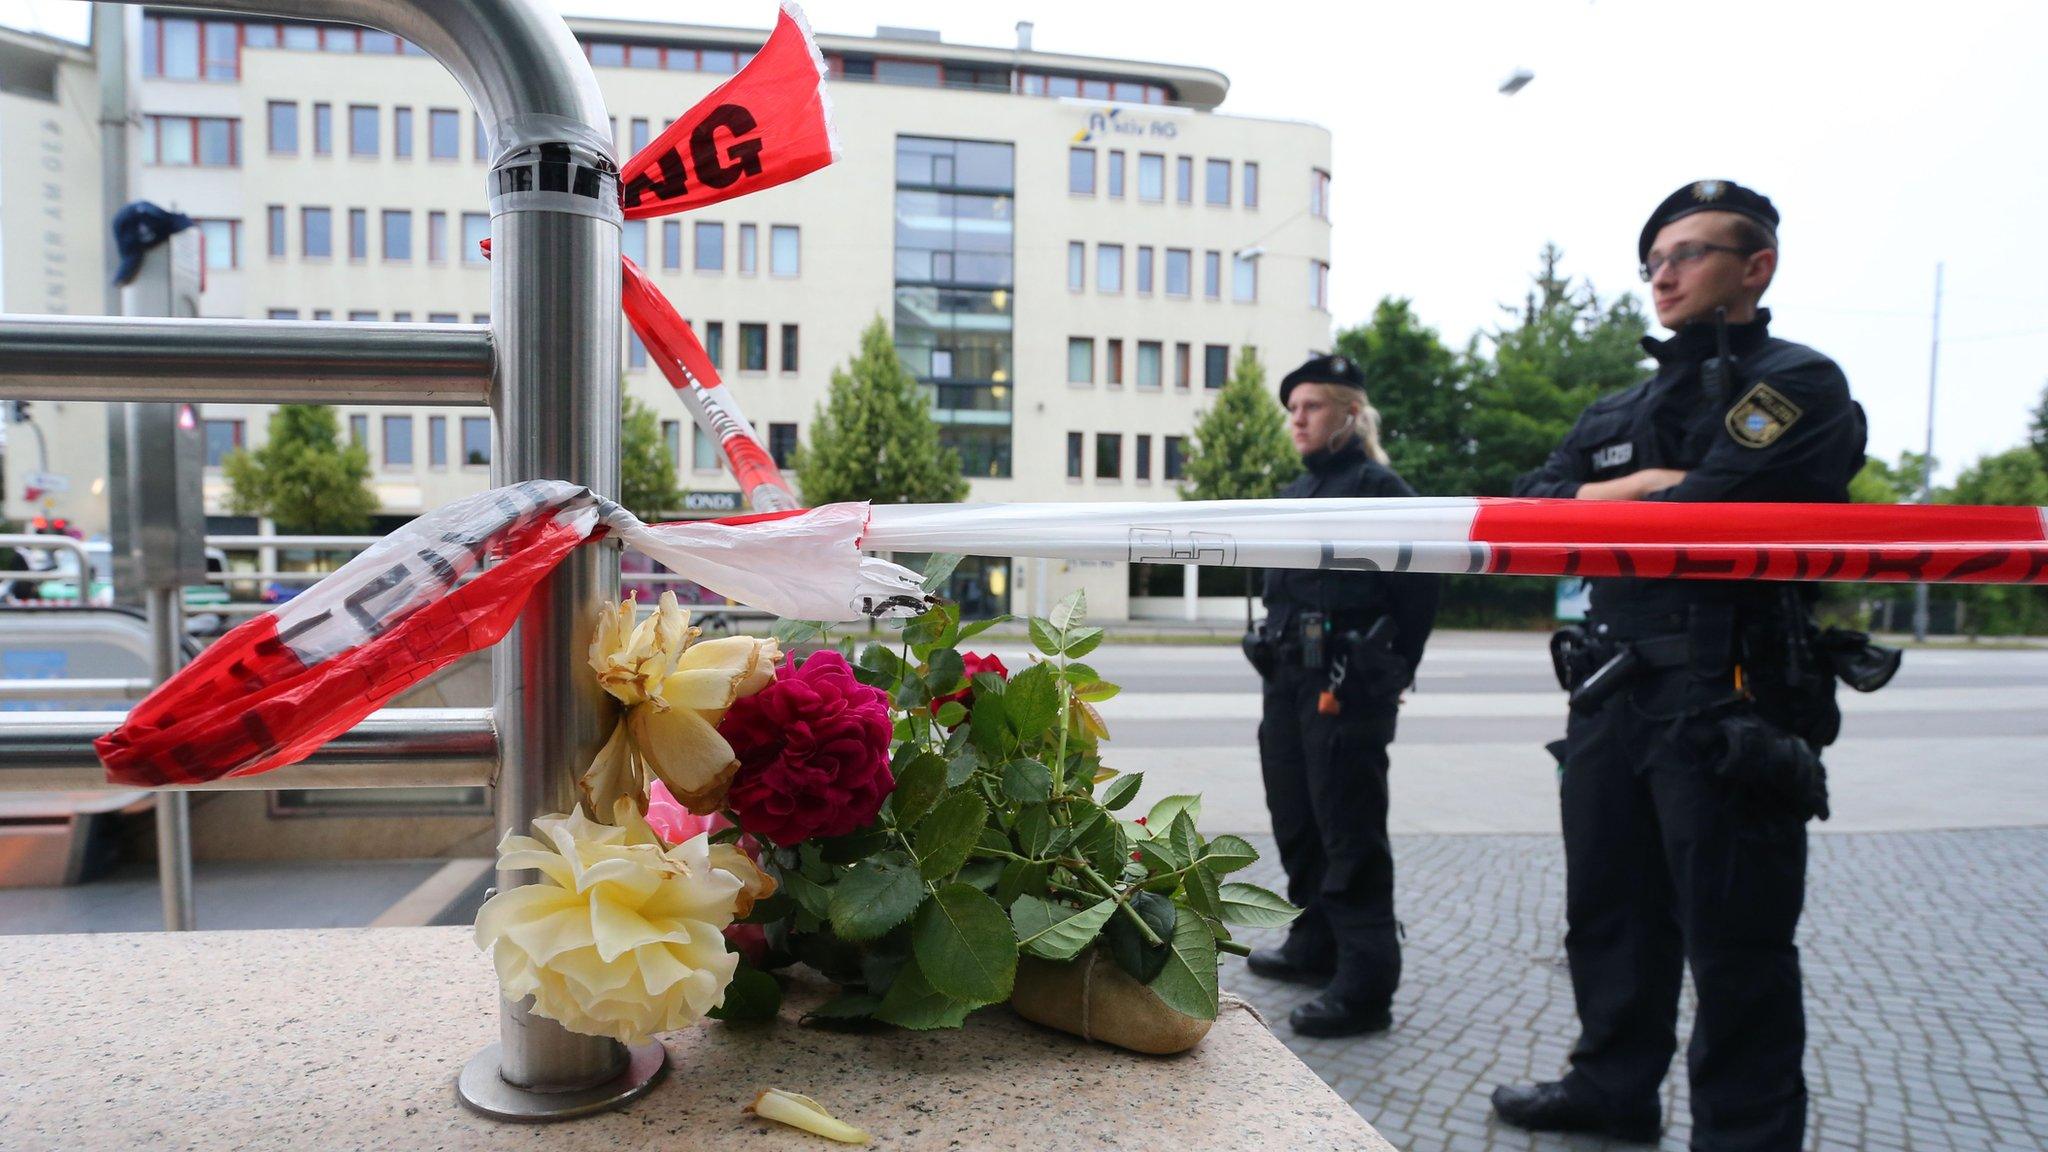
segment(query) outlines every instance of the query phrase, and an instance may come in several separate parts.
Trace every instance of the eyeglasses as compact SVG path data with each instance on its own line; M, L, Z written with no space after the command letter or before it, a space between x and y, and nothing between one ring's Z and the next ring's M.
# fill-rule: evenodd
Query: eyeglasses
M1746 248L1703 242L1681 244L1664 256L1651 256L1648 261L1639 266L1639 275L1644 282L1650 282L1667 262L1681 267L1698 262L1711 253L1720 252L1747 257L1760 249Z

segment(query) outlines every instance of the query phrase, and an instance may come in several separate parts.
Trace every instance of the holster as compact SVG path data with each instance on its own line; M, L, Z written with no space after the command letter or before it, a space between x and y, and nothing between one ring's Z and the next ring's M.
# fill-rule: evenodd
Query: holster
M1390 617L1383 616L1364 632L1347 631L1342 636L1347 663L1346 682L1367 699L1382 699L1397 696L1412 683L1413 673L1406 658L1393 649L1397 630Z
M1825 768L1813 746L1799 736L1783 730L1756 713L1745 710L1721 716L1709 731L1707 752L1713 773L1762 797L1769 802L1784 805L1801 821L1816 818L1824 821L1830 817Z
M1262 678L1271 678L1276 666L1275 644L1255 626L1247 630L1241 639L1241 647L1246 658Z
M1831 745L1840 733L1841 714L1836 699L1836 667L1820 643L1820 634L1796 587L1780 587L1764 609L1747 613L1740 631L1741 662L1747 677L1745 686L1761 717L1802 738L1817 749Z

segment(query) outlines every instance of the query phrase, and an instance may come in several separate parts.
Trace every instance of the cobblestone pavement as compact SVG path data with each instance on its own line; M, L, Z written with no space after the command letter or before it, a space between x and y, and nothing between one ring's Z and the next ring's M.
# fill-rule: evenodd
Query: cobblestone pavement
M1801 935L1809 1035L1805 1066L1811 1094L1807 1147L1815 1152L2048 1149L2048 828L1814 836ZM1225 959L1223 987L1256 1004L1281 1039L1398 1147L1419 1152L1589 1152L1642 1146L1526 1133L1493 1122L1487 1097L1496 1084L1558 1077L1577 1027L1563 954L1563 858L1554 836L1397 836L1398 902L1407 926L1404 980L1395 1004L1396 1027L1382 1036L1336 1041L1295 1037L1285 1020L1312 991L1254 977L1238 959ZM1679 1054L1665 1088L1666 1149L1685 1149L1690 1131L1682 1052L1692 1015L1689 990L1681 1017ZM1270 837L1260 837L1261 861L1242 878L1278 889L1283 885ZM1244 935L1254 946L1278 942L1278 930Z

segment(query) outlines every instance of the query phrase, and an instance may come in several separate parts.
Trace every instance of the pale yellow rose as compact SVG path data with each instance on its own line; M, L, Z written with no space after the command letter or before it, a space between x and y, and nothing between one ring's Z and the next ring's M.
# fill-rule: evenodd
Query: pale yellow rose
M770 684L782 655L777 642L739 636L692 644L698 633L672 593L664 593L653 615L635 624L635 600L605 608L590 648L590 663L604 689L627 705L626 716L578 784L593 814L610 813L620 798L630 799L644 813L648 780L659 777L682 805L702 815L718 809L739 765L728 743L715 728L733 702Z
M757 899L774 892L775 882L730 845L711 845L706 835L666 848L631 803L621 803L613 813L618 825L597 824L578 811L539 818L533 825L543 840L509 833L500 845L500 869L538 869L544 880L499 892L478 911L475 942L491 953L503 993L511 1001L533 996L535 1014L555 1020L571 1031L638 1044L656 1033L686 1027L720 1004L739 960L727 947L721 931Z

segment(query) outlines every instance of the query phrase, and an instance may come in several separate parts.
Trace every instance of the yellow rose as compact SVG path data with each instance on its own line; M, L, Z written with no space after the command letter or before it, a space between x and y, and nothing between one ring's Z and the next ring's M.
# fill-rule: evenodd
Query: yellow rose
M773 881L730 845L712 845L704 834L667 849L629 801L614 809L617 826L598 824L577 811L535 820L540 839L508 833L500 846L500 869L538 869L543 881L499 892L478 911L474 940L492 955L503 995L513 1002L532 995L536 1014L555 1020L571 1031L637 1044L656 1033L686 1027L721 1003L739 959L727 949L722 929L776 887Z
M619 799L630 799L644 813L649 777L659 777L682 805L701 815L718 810L739 764L716 726L734 701L757 692L772 680L781 655L777 641L735 637L692 644L698 633L672 593L664 593L653 615L635 624L635 600L606 607L591 645L589 661L603 688L627 706L627 714L578 784L593 815L611 812Z

